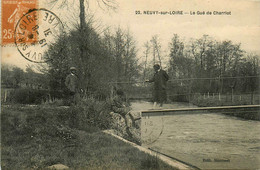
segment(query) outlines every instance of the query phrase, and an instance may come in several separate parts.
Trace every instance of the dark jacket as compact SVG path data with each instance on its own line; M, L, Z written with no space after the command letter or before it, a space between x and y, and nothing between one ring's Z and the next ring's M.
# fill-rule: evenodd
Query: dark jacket
M148 81L150 82L154 82L153 97L153 101L157 102L162 103L166 101L167 101L167 95L166 90L167 82L169 79L169 77L167 73L163 70L160 70L156 72L151 80Z
M158 70L160 71L156 72L151 80L148 81L150 82L154 82L154 89L157 90L165 90L166 88L167 81L169 80L169 76L168 75L164 70Z
M78 77L74 74L70 74L66 77L65 84L66 86L70 91L75 93L78 92Z

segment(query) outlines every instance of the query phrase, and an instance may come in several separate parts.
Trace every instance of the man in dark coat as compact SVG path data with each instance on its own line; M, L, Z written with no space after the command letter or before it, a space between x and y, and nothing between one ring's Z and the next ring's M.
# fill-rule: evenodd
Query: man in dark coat
M69 90L70 100L75 103L76 102L76 98L78 97L79 88L78 85L79 81L78 83L78 78L76 74L76 69L75 67L71 67L70 70L70 74L66 77L65 84L66 85L68 92Z
M166 88L167 84L167 82L169 79L169 77L166 71L162 70L159 64L155 64L154 67L155 74L154 75L152 79L148 80L148 82L154 82L153 96L154 102L154 106L156 106L158 102L159 104L159 106L162 107L163 103L166 102L167 98Z

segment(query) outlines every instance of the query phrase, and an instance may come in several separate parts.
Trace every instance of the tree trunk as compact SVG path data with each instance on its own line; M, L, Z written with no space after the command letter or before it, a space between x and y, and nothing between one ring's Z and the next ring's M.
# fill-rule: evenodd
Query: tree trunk
M83 36L84 33L84 28L86 23L85 20L85 11L84 0L79 0L80 2L80 17L79 15L80 19L80 31ZM84 43L80 43L80 57L83 62L84 54ZM82 41L84 41L83 39Z
M85 56L86 52L86 47L85 39L83 38L86 33L85 31L86 25L85 10L85 6L84 1L86 0L79 0L80 4L80 16L79 14L80 20L80 31L82 35L81 42L79 46L80 53L80 57L82 64L85 63L87 63L87 65L83 66L80 67L83 68L86 66L85 70L84 68L83 79L87 79L87 81L85 85L87 90L89 87L89 80L91 75L90 72L88 64L90 63L86 60L88 60L88 56Z
M146 70L147 62L148 52L148 48L147 46L145 57L146 57L145 62L144 70L143 75L143 79L145 82L146 76Z
M86 26L85 17L85 9L84 0L79 0L80 2L80 30L83 31L84 29L85 24Z

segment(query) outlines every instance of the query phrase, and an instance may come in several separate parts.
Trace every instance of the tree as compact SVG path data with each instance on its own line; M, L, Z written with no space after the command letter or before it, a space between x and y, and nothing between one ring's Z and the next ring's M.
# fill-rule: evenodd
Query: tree
M85 12L89 9L89 1L91 0L79 0L79 25L76 25L76 29L79 31L71 31L79 38L73 39L77 41L77 45L74 49L79 49L79 51L77 50L78 56L81 60L74 63L81 68L80 69L80 70L82 74L81 78L84 78L85 80L89 80L92 75L93 70L90 69L91 65L90 67L91 61L92 63L91 56L93 55L93 51L90 51L91 47L89 47L91 42L90 39L95 38L93 39L98 38L98 37L95 32L96 31L90 30L94 28L91 26L92 22L92 20L90 20L86 22L86 16ZM117 5L114 1L108 0L92 0L96 2L97 2L99 7L104 10L104 7L108 9L112 9L115 10ZM59 7L63 8L70 5L70 1L68 0L62 0L62 2ZM54 0L50 2L52 5L56 5L58 1L59 0ZM89 86L90 81L85 81L85 86ZM85 64L85 68L83 68L83 64ZM56 71L52 70L53 74ZM58 43L62 44L62 41ZM73 4L74 6L74 2L73 0ZM61 51L64 49L60 49ZM64 38L67 40L69 39ZM62 70L62 67L61 69L58 70ZM87 6L87 8L84 7ZM98 41L93 41L96 42Z
M49 71L51 87L54 90L64 90L65 86L64 85L65 78L68 73L69 67L73 66L77 67L78 76L81 84L80 87L90 93L98 93L103 92L107 94L109 90L107 87L111 81L128 81L135 80L139 73L138 64L136 56L136 44L133 37L129 32L125 32L119 28L112 35L108 29L103 36L97 34L90 24L87 24L85 29L85 34L81 34L80 30L76 29L65 35L61 36L57 42L51 46L48 52L49 56L50 56L48 64L50 69ZM84 54L89 57L80 58L81 51L78 47L81 42L77 40L83 38L88 46L84 46L85 51Z
M14 67L13 70L14 86L16 87L20 87L21 85L22 80L24 80L24 73L22 69L17 67Z
M146 79L147 64L147 61L150 50L150 46L148 40L144 45L145 49L145 53L144 51L145 57L144 67L143 76L143 81L147 80Z
M256 54L254 58L252 53L251 56L241 49L241 44L235 44L231 41L228 40L220 42L215 40L211 37L205 35L201 38L192 40L186 44L183 42L177 34L174 34L170 44L169 72L172 78L176 77L177 78L200 78L189 82L192 86L193 91L200 92L228 92L232 90L241 91L241 90L246 91L256 90L256 84L258 72L255 70L259 70L259 65ZM250 78L244 78L238 79L239 76L243 77L246 76L254 76ZM213 79L203 79L206 78L217 78L218 76L218 81ZM252 87L249 87L249 84L252 84ZM225 78L230 77L232 78Z
M182 75L184 74L181 68L184 60L184 43L180 40L178 35L176 34L175 33L171 41L169 47L170 45L170 58L169 62L170 66L170 74L172 78L174 78L180 75Z
M240 87L242 92L251 92L258 91L258 93L260 89L259 86L259 78L260 72L259 74L260 66L259 59L260 57L254 54L250 53L249 53L245 59L238 63L238 73L243 77L248 77L246 78L238 80L240 81Z
M191 43L191 49L192 55L195 60L195 64L197 77L206 77L208 72L207 68L208 69L211 68L212 64L211 60L215 58L214 57L211 52L213 51L214 42L213 42L212 38L207 35L203 35L203 37L196 40L193 40Z
M12 76L12 70L13 66L5 64L1 64L1 84L5 86L6 87L13 87L14 83Z
M49 81L46 74L40 73L35 71L34 67L28 64L26 67L26 69L24 75L24 82L26 86L27 87L37 89L47 89L49 85Z
M125 34L125 47L123 60L124 62L124 79L128 81L130 81L136 79L139 74L139 67L138 63L137 54L136 43L133 37L128 30Z
M158 36L156 35L154 36L153 36L151 40L150 39L152 49L153 51L153 65L157 63L158 60L160 67L162 63L161 60L161 47Z

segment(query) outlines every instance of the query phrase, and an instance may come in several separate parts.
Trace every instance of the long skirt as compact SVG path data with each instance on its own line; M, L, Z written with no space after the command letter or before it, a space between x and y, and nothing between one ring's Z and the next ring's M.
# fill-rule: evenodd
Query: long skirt
M163 103L167 101L167 96L166 89L162 89L158 90L156 88L153 92L153 100L154 102Z

